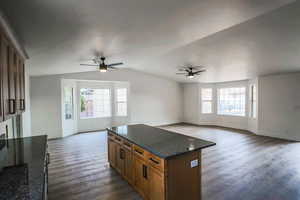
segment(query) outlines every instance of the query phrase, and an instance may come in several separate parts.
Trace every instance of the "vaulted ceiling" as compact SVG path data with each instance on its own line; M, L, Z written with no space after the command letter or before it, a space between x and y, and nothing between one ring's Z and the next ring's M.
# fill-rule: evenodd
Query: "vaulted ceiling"
M178 0L154 0L150 1L142 0L31 0L24 1L13 0L1 0L0 7L11 23L24 45L30 57L28 64L31 76L41 75L91 71L96 68L80 66L79 64L94 56L95 52L103 52L108 58L108 62L115 62L122 61L126 64L123 67L167 77L181 82L190 81L183 77L175 74L179 66L187 63L206 66L207 72L192 81L211 82L240 80L273 73L300 71L300 2L293 0Z

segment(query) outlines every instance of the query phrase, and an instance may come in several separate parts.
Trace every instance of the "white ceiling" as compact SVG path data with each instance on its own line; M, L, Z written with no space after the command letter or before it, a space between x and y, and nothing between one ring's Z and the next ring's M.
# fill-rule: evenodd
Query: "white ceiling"
M126 62L123 67L163 76L183 82L188 81L185 77L175 75L178 66L187 63L206 66L207 72L196 79L197 81L210 82L241 80L265 74L296 71L300 71L300 4L294 0L179 0L85 0L29 0L25 1L11 0L1 0L1 8L8 18L23 42L30 57L28 64L31 76L41 75L67 73L96 70L95 68L78 65L93 57L95 51L104 52L108 58L107 62Z

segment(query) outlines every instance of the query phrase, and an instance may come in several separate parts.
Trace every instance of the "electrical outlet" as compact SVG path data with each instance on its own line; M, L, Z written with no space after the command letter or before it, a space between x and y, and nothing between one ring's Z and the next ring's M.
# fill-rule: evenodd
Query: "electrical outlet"
M194 160L192 160L191 163L191 168L197 167L199 163L198 159Z

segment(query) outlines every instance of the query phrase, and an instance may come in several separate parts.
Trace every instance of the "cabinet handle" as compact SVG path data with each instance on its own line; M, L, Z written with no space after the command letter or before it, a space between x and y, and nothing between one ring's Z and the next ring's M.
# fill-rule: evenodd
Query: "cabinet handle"
M25 109L25 101L26 100L22 99L20 101L20 106L21 108L20 109L24 111Z
M143 155L143 152L139 151L140 150L135 149L135 152L139 153L137 154Z
M146 180L148 178L147 175L147 166L146 166L143 164L142 168L143 166L143 176Z
M15 114L16 112L16 100L14 99L9 99L9 114Z
M160 162L156 160L155 160L152 158L149 159L149 160L158 165Z
M123 144L129 148L131 147L129 143L125 143Z
M50 153L47 153L47 165L51 164L50 163Z
M125 151L122 149L120 149L120 159L123 159L121 160L125 159Z

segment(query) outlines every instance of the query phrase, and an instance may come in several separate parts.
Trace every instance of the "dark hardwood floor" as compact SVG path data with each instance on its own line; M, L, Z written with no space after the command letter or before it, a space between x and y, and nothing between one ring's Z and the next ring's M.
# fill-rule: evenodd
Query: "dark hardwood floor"
M204 150L202 162L203 167L202 176L202 193L203 200L300 200L300 143L296 143L272 138L253 135L246 132L236 131L228 129L213 128L209 127L200 127L188 125L175 125L162 128L176 132L216 142L217 145ZM51 154L51 163L49 169L49 199L52 200L109 200L137 200L142 198L113 170L108 166L106 150L107 151L106 132L96 132L76 135L67 138L49 141L49 150Z

